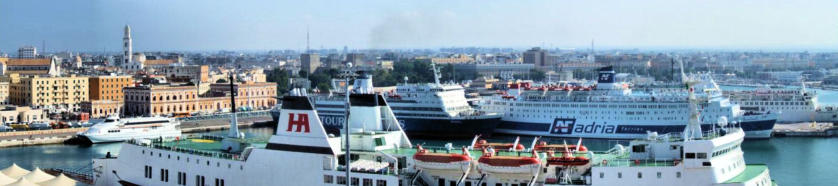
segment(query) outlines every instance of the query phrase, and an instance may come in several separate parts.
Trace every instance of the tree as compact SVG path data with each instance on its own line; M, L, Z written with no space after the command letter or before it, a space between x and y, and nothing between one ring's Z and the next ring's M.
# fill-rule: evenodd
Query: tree
M289 85L290 71L283 69L278 68L274 68L267 73L267 81L270 82L276 82L277 84L277 93L278 95L282 95L288 92L289 90Z

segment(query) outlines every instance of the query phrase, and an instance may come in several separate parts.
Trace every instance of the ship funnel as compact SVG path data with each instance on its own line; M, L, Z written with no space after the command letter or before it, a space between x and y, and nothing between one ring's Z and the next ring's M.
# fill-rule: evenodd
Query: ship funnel
M358 71L359 76L355 79L353 84L354 90L355 93L362 94L372 94L374 91L373 87L372 76L369 72L365 71Z
M599 74L597 82L600 84L607 83L615 83L615 79L614 76L616 73L613 69L613 67L611 66L606 66L608 67L603 67L599 69Z

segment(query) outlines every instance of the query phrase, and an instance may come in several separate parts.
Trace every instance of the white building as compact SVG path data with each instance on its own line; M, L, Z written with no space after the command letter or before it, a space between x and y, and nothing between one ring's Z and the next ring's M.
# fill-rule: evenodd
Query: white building
M18 49L18 58L25 58L29 59L36 58L37 54L37 50L35 47L31 46L24 46Z

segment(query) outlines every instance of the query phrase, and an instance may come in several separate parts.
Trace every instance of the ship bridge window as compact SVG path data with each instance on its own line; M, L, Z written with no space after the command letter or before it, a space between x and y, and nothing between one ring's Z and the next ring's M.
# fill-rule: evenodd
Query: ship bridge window
M376 186L386 186L387 184L386 180L376 180ZM470 183L472 182L466 182L466 185L469 186L470 186Z
M324 183L329 184L333 183L333 181L334 177L331 175L324 175Z
M685 158L688 159L695 159L695 153L685 153Z
M632 146L632 152L640 152L638 153L646 152L646 150L645 145L634 145L636 146Z
M377 137L379 138L375 138L375 145L378 146L383 146L385 145L385 141L383 137Z

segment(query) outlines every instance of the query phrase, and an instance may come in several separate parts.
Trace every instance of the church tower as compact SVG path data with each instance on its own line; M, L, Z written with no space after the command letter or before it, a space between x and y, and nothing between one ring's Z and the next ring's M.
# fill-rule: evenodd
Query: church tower
M131 63L133 59L132 42L130 26L126 25L124 29L123 45L124 53L124 59L123 64L127 65Z

